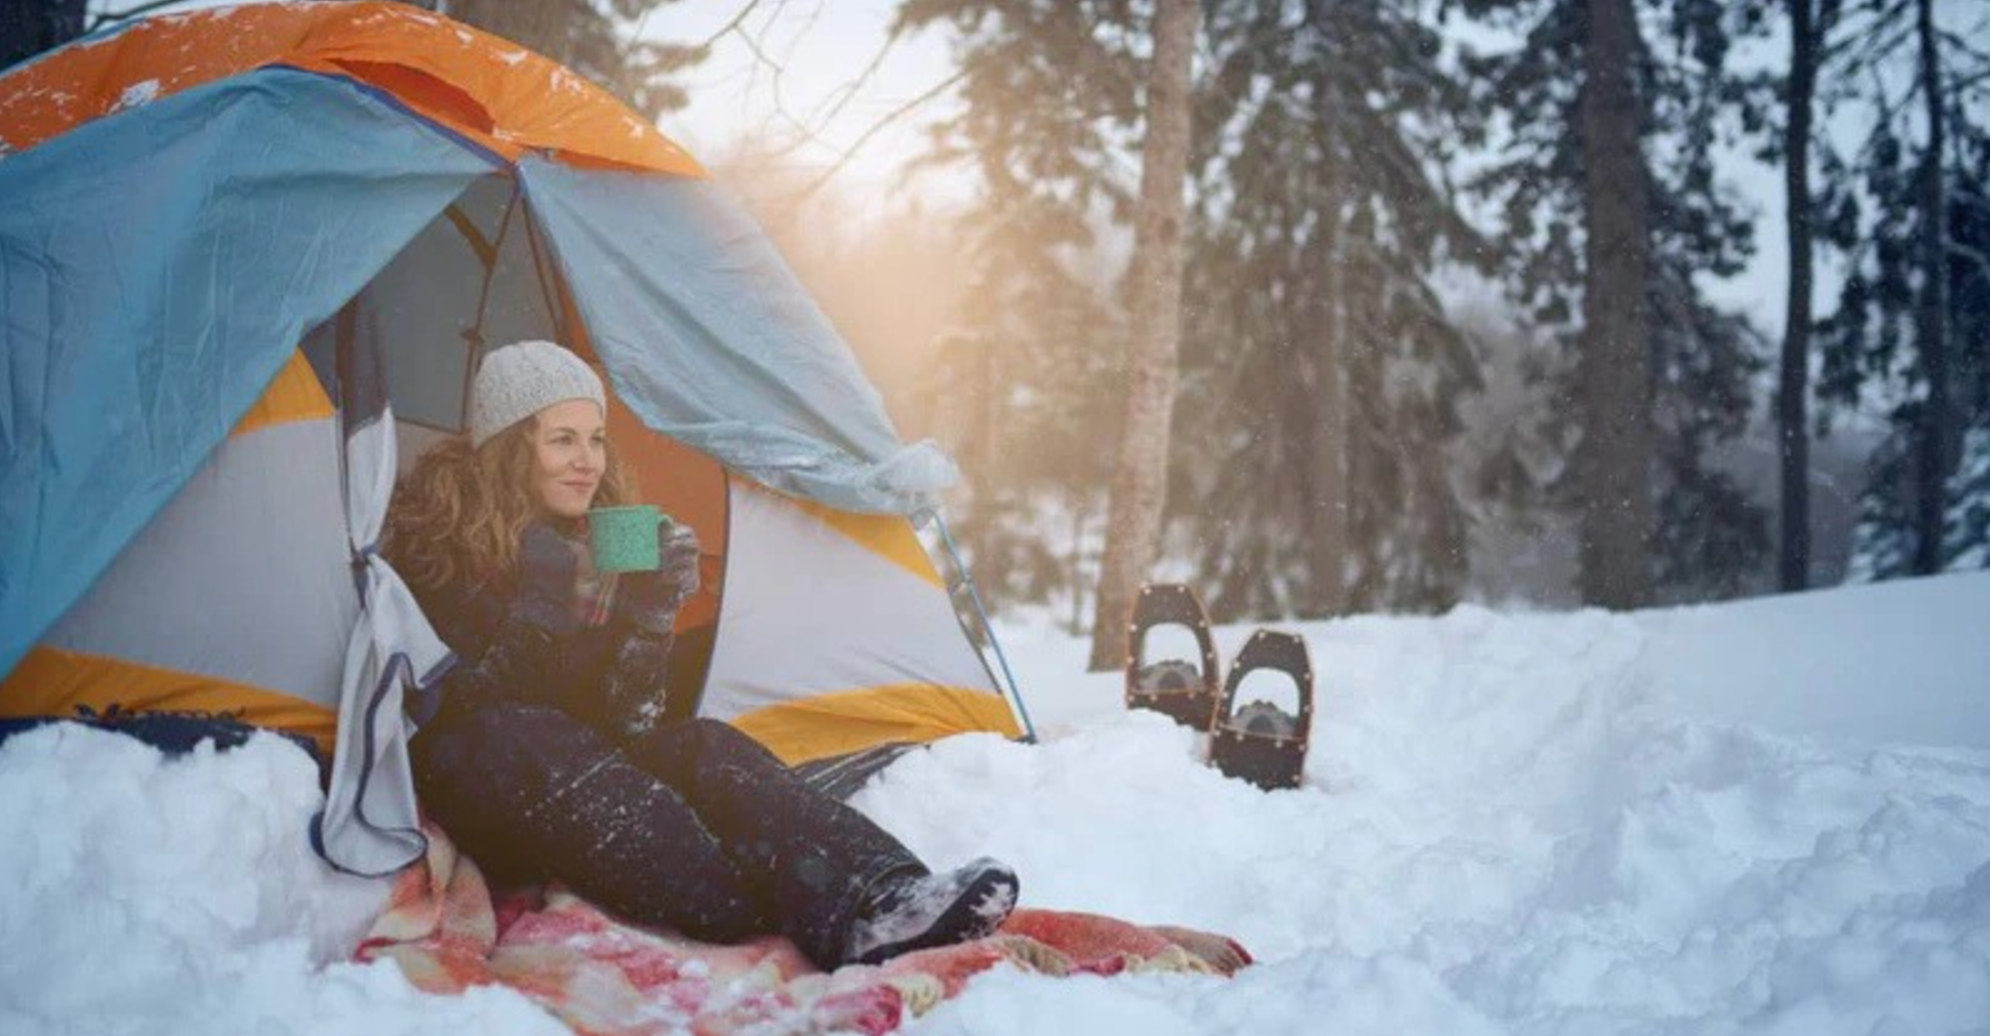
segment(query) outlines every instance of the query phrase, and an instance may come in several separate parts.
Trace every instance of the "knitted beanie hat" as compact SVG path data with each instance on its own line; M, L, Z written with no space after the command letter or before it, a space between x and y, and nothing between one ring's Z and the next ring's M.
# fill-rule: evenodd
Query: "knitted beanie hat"
M480 447L490 438L544 408L571 399L591 399L606 414L605 392L599 376L583 361L569 350L550 342L529 340L503 346L486 354L474 380L469 428L473 447Z

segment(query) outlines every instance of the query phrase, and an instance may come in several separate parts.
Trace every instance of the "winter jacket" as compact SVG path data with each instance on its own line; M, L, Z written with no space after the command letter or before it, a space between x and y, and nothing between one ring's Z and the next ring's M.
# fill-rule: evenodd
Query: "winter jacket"
M440 717L455 717L493 703L520 704L557 708L618 741L647 732L663 714L666 673L672 635L641 632L614 614L607 601L575 601L575 607L597 613L570 633L553 634L513 614L509 591L474 593L453 586L415 595L441 639L459 658L440 683Z

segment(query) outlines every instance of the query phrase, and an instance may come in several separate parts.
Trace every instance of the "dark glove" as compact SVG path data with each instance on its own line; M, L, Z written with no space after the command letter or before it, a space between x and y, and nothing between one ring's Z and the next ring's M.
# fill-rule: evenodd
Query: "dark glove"
M520 542L516 583L507 616L556 638L563 638L577 629L580 621L575 608L576 580L579 562L574 547L549 526L535 523L526 528Z
M700 549L696 535L690 526L673 521L659 527L659 568L654 571L632 572L621 575L614 606L615 612L641 632L653 635L668 635L672 630L679 608L699 586L698 566Z

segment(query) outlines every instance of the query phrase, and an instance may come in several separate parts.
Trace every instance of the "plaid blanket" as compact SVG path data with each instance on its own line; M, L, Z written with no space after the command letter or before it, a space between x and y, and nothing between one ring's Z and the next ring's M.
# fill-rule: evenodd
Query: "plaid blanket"
M476 865L431 825L426 861L401 873L387 907L355 952L359 962L392 959L422 991L447 994L484 984L505 984L539 1003L583 1036L637 1036L686 1031L708 1036L770 1031L797 1035L831 1032L885 1033L959 992L971 976L1001 964L1055 976L1153 970L1229 974L1251 962L1247 951L1226 937L1180 928L1143 927L1097 915L1018 909L995 936L966 944L908 954L879 966L849 965L827 974L816 968L783 937L769 936L730 946L700 943L669 931L643 928L616 919L557 885L494 897Z

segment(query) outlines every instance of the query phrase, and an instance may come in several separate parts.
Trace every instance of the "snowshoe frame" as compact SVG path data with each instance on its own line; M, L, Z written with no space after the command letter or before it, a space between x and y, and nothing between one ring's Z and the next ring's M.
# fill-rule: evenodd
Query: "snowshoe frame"
M1125 701L1128 708L1144 708L1162 713L1200 732L1208 729L1215 717L1220 695L1220 671L1206 610L1193 588L1181 583L1145 583L1136 596L1128 623L1128 646L1125 676ZM1188 688L1157 687L1153 678L1169 662L1143 663L1146 634L1154 627L1172 624L1187 626L1195 638L1200 652L1199 681Z
M1313 682L1309 651L1303 638L1291 633L1263 629L1256 631L1240 651L1228 675L1220 708L1211 726L1210 761L1220 772L1269 790L1301 786L1312 726ZM1298 716L1293 716L1271 705L1266 707L1291 724L1289 732L1269 732L1250 729L1238 721L1236 697L1245 677L1257 670L1271 670L1284 673L1293 680L1298 692Z

